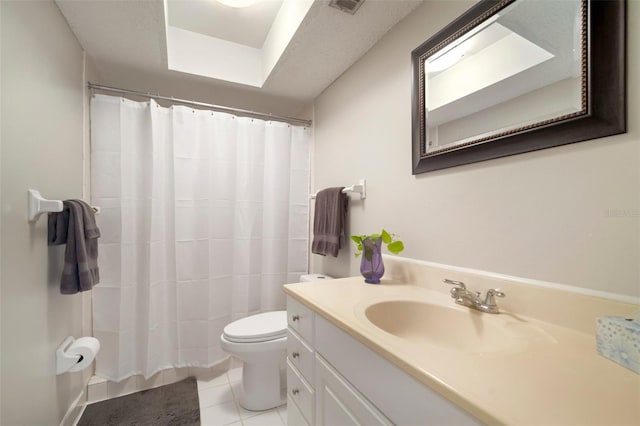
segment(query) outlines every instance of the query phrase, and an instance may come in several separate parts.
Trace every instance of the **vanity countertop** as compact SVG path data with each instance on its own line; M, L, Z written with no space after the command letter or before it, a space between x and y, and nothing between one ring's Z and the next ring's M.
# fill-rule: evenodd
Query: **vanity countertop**
M366 319L363 308L373 303L388 300L404 300L421 301L459 308L447 294L422 287L383 279L380 285L365 284L360 276L328 281L284 285L285 293L299 301L395 365L485 423L490 424L573 425L595 424L608 425L640 425L640 376L597 354L595 335L507 312L498 315L484 314L493 317L505 315L504 319L536 330L532 344L511 350L488 353L451 350L424 343L409 342L379 329ZM486 318L488 322L499 318Z

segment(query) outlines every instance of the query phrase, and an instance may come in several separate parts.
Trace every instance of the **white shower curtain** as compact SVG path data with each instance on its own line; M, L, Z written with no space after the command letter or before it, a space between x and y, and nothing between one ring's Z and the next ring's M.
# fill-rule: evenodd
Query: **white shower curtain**
M285 308L282 284L296 281L307 269L308 247L309 158L310 130L305 128L178 106L165 108L152 101L142 103L104 95L95 95L91 102L91 181L92 203L102 208L98 221L101 231L99 250L100 283L93 290L93 330L101 345L96 366L98 376L117 381L138 373L148 377L163 369L174 367L215 365L226 357L219 345L219 337L226 323L254 313Z

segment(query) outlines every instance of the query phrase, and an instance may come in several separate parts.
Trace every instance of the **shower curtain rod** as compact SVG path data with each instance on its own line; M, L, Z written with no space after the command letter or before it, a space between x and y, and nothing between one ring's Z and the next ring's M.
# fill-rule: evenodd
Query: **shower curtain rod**
M139 96L159 100L164 100L185 105L201 107L218 111L244 116L283 122L290 124L299 125L310 127L312 124L312 120L307 120L298 118L258 112L240 109L199 102L164 96L157 94L147 93L125 89L121 89L112 87L95 84L88 82L88 88L90 89Z

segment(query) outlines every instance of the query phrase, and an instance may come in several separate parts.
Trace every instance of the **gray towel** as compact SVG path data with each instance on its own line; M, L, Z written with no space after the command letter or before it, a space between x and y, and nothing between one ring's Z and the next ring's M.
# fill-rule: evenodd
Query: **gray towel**
M343 187L326 188L318 192L315 203L314 224L314 236L312 244L312 252L316 254L325 255L330 255L337 258L339 249L343 247L345 239L345 228L346 216L348 205L348 196L342 192Z
M93 286L99 283L99 271L97 262L98 252L97 238L101 235L95 221L95 211L82 200L65 200L62 212L48 214L48 245L55 245L66 244L64 268L62 273L60 290L62 294L74 294L82 291L91 290Z

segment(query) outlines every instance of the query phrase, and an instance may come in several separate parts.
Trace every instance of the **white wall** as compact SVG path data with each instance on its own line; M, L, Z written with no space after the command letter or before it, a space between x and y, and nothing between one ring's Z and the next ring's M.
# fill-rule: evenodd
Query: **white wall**
M403 256L638 297L640 293L640 51L640 1L628 1L628 133L621 135L433 172L416 176L411 176L411 51L445 25L472 6L473 2L429 1L411 14L315 100L314 188L355 184L359 178L367 178L367 200L350 203L350 234L374 233L383 227L399 235L407 247ZM342 276L358 274L358 264L351 246L336 259L313 256L313 270Z
M2 349L1 372L1 425L58 425L83 389L82 373L68 373L57 377L55 371L55 351L67 335L79 336L82 330L82 295L63 296L59 292L59 279L62 268L64 246L49 248L46 243L47 221L44 215L34 226L27 222L27 188L39 189L45 197L55 199L81 198L83 182L82 154L83 146L83 69L82 50L53 2L1 1L1 113L2 117L1 198L2 257L1 262L1 335Z

